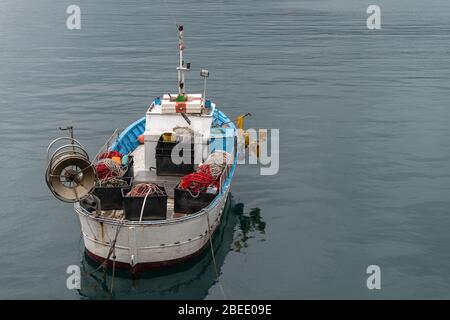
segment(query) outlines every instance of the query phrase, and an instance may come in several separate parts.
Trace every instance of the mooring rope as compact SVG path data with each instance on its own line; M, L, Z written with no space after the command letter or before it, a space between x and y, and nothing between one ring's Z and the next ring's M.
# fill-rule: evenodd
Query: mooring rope
M91 272L87 273L90 274L92 274L96 272L101 268L106 266L107 264L107 262L110 258L113 252L114 250L115 252L115 247L119 233L121 229L124 224L124 217L123 217L118 221L120 222L116 230L115 237L114 235L114 239L111 243L111 245L107 256L104 260L96 269Z
M224 299L224 300L228 300L223 287L219 278L219 274L217 265L215 257L214 249L212 241L211 227L210 223L209 214L208 212L205 212L207 218L208 232L210 246L213 264L216 275L217 282L218 284Z
M113 255L113 264L112 275L110 289L110 293L112 297L113 294L113 290L115 274L116 258L115 252L115 248L114 246Z

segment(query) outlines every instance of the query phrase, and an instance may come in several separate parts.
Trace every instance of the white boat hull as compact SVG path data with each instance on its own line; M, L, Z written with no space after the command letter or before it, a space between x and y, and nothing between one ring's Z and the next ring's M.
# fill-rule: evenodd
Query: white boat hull
M226 189L211 205L199 212L180 218L158 221L133 222L129 221L119 222L117 220L100 217L96 217L76 203L75 210L79 217L85 247L89 256L98 262L105 262L108 256L112 252L107 263L111 265L114 261L117 268L128 268L134 271L143 269L160 267L178 263L189 259L197 255L208 245L210 237L219 226L230 188ZM209 216L210 232L208 234L208 220ZM112 245L117 234L116 244Z

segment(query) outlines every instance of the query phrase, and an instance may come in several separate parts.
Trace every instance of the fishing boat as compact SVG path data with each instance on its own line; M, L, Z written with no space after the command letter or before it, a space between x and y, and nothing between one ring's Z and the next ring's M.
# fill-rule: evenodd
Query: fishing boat
M73 135L73 128L64 128L72 131L70 136L56 139L50 143L47 152L46 182L55 197L62 201L74 203L74 210L79 219L86 254L97 263L136 272L150 268L164 267L186 261L198 255L207 247L212 245L212 236L219 227L230 190L238 159L239 129L211 100L206 98L206 80L210 73L204 69L199 72L204 79L203 94L186 93L185 74L191 66L183 60L184 43L182 26L177 26L179 39L178 94L166 94L153 100L143 117L134 122L121 132L116 130L91 161L84 147ZM119 181L117 185L105 185Z

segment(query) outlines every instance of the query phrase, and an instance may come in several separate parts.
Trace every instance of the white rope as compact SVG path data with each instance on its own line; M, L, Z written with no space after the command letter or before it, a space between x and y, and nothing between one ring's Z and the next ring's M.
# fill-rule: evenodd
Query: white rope
M99 164L103 163L108 169L110 172L115 174L115 176L119 177L123 177L125 174L128 168L129 167L123 167L119 164L117 163L113 160L109 158L105 158L98 161L98 165Z
M216 164L225 167L226 165L231 163L231 155L227 152L220 150L216 150L208 156L209 157L205 160L205 164Z
M217 180L220 177L228 163L231 161L231 155L228 153L224 151L216 151L212 153L208 156L208 157L203 164L199 165L200 170L201 169L203 165L207 165L209 168L209 173L213 178Z

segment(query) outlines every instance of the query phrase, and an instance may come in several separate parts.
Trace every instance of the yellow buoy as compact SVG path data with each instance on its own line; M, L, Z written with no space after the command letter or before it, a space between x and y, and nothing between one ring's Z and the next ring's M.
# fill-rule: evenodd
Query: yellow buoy
M241 115L236 118L236 124L237 128L241 129L242 130L244 129L245 121L245 115Z
M247 114L238 116L235 121L236 122L236 126L243 134L244 135L245 147L248 147L249 143L249 134L246 132L244 132L245 122L245 117L246 117L252 114L248 113Z
M164 133L163 132L162 137L163 142L172 142L175 140L173 139L174 137L172 133Z

